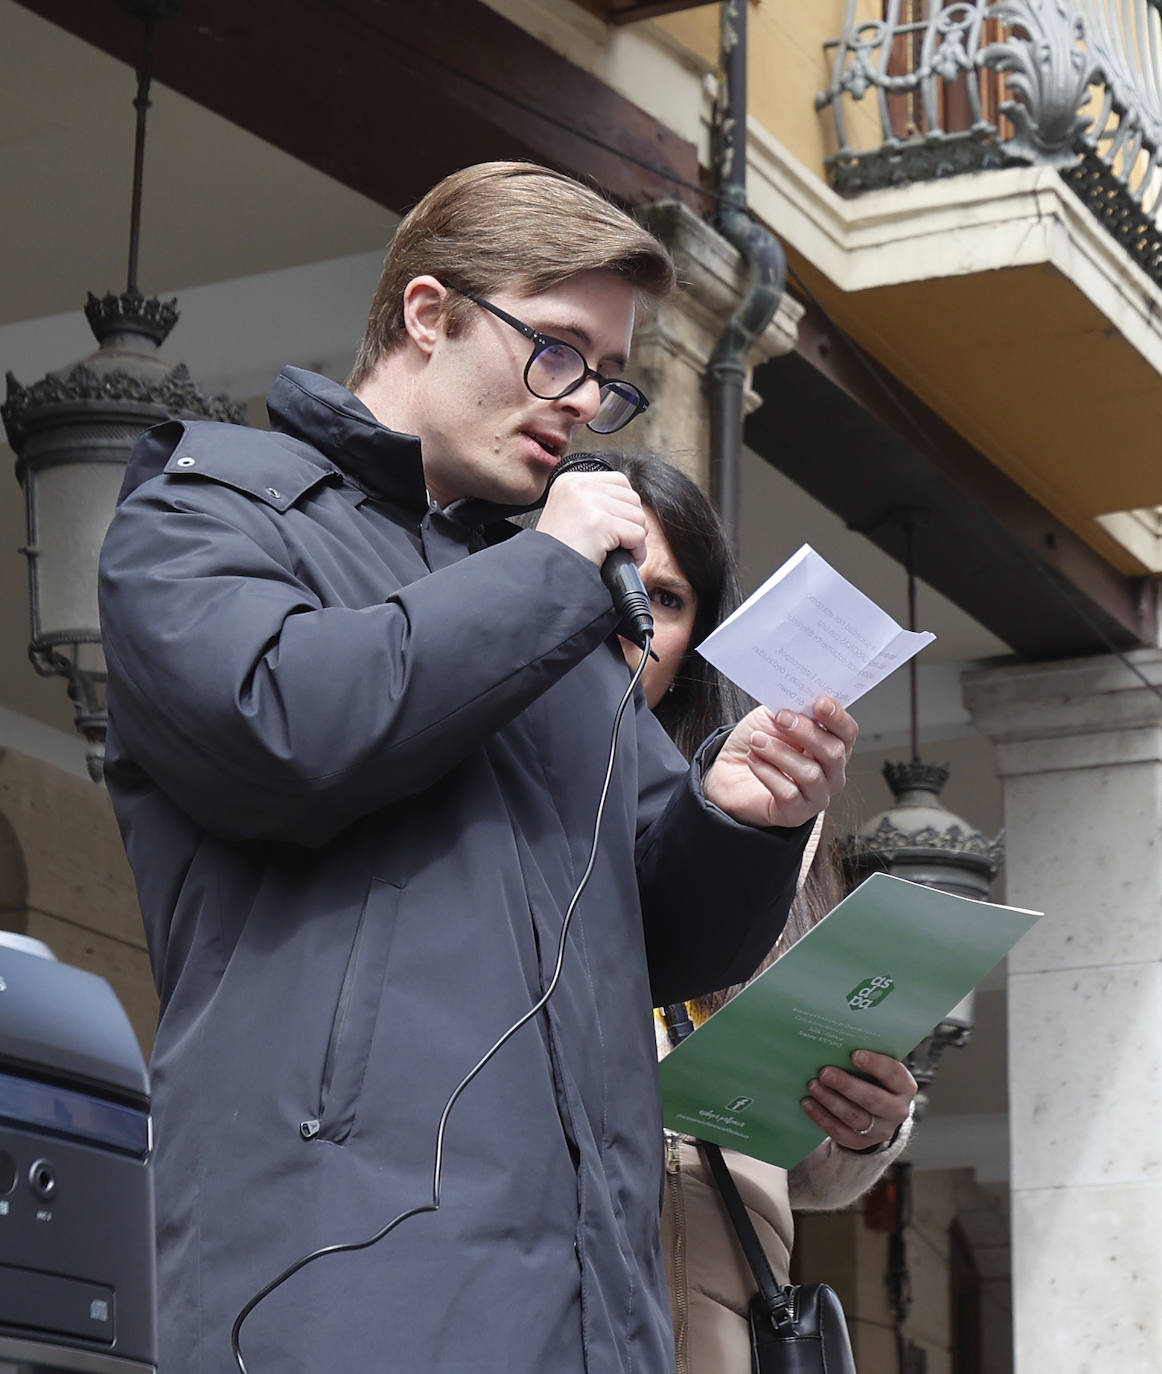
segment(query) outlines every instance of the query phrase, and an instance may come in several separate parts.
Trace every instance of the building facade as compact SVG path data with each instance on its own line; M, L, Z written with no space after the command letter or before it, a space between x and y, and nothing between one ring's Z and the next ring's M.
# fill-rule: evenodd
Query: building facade
M900 620L905 616L905 548L919 580L918 626L938 633L917 674L921 750L953 767L944 801L989 834L1006 826L1008 860L994 895L1047 915L980 992L972 1043L946 1055L906 1169L854 1210L800 1220L799 1271L842 1289L863 1374L1153 1370L1162 1327L1148 1290L1162 1263L1162 1170L1152 1126L1162 1069L1162 936L1158 820L1162 799L1162 671L1154 594L1162 560L1162 468L1152 452L1162 400L1162 250L1154 213L1160 197L1162 25L1156 0L747 0L746 196L753 214L785 247L787 294L749 355L739 529L745 580L753 587L805 539ZM435 179L471 161L526 156L589 179L644 214L673 247L685 289L641 327L634 374L654 399L647 429L626 431L712 484L706 364L748 281L745 262L716 226L724 37L721 5L602 0L301 0L189 0L158 27L141 230L142 288L177 296L182 317L164 352L185 361L206 392L229 392L261 424L263 394L284 361L345 376L393 224ZM0 303L0 364L27 385L93 350L80 311L87 291L119 290L127 230L140 22L111 0L0 0L0 174L9 193ZM29 668L22 495L10 480L0 579L0 883L4 922L109 977L148 1044L155 1007L130 883L103 792L88 781L63 686ZM879 767L907 755L909 703L902 674L856 708L864 729L839 827L851 829L889 803Z

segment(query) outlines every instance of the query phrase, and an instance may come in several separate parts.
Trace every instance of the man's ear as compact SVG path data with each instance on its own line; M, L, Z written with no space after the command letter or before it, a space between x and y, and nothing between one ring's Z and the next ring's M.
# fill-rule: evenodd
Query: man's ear
M448 290L438 279L428 274L410 279L403 292L403 322L406 333L424 355L430 355L439 339L445 335Z

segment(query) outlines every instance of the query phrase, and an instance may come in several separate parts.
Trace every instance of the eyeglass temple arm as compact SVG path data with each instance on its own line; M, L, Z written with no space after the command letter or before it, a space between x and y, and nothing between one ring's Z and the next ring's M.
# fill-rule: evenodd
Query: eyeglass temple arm
M474 292L454 287L448 289L456 290L459 294L472 301L520 332L523 336L533 341L539 341L543 336L530 326L520 321Z

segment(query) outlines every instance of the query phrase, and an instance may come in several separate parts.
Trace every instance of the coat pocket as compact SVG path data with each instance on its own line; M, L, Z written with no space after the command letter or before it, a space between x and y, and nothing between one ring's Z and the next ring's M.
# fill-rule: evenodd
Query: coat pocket
M352 1131L361 1094L368 1060L385 992L385 981L402 886L373 878L366 895L347 960L330 1029L318 1095L317 1117L301 1123L300 1131L305 1139L320 1138L337 1144L345 1141Z

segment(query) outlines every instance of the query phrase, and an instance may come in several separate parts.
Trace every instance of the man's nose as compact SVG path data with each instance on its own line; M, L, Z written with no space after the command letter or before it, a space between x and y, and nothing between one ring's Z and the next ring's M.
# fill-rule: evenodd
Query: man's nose
M586 378L582 384L566 396L558 399L557 404L573 412L577 416L579 424L587 424L596 416L602 401L599 382L591 376Z

